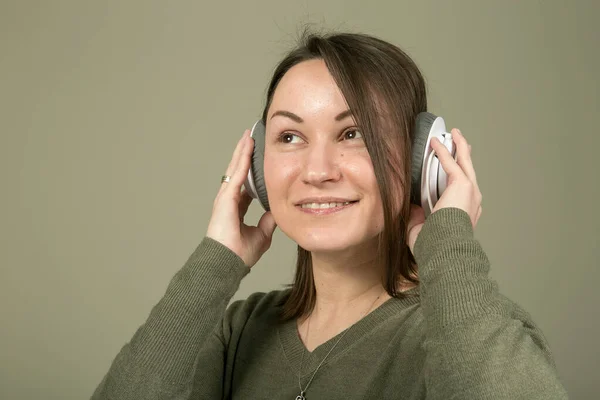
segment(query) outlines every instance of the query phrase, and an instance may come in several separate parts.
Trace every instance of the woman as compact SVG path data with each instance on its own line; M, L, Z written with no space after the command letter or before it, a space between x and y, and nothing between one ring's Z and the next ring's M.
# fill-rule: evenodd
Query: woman
M247 130L237 145L216 199L206 236L174 279L148 319L119 354L92 398L97 399L482 399L566 399L547 342L528 314L498 292L496 284L488 277L489 261L472 233L481 214L481 195L470 156L471 148L458 129L452 131L457 151L456 161L438 140L432 143L450 182L426 222L421 207L411 205L410 180L411 129L418 113L426 110L426 92L423 78L413 61L397 47L368 35L340 34L308 37L278 65L270 85L262 118L266 125L264 169L270 209L254 228L242 222L252 198L242 190L254 144ZM296 277L289 290L257 293L226 308L243 278L269 246L276 225L299 246Z

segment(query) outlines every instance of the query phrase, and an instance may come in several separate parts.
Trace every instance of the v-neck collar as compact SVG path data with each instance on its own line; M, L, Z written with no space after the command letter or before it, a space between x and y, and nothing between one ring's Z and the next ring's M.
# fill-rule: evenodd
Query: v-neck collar
M377 308L350 327L315 348L312 352L308 351L301 339L297 327L297 320L294 319L281 324L278 329L280 342L286 357L295 373L298 374L301 368L302 376L312 374L333 347L335 346L321 367L333 361L355 343L362 338L381 323L407 307L419 302L419 297L411 294L418 293L418 287L409 290L405 293L412 295L403 299L390 298Z

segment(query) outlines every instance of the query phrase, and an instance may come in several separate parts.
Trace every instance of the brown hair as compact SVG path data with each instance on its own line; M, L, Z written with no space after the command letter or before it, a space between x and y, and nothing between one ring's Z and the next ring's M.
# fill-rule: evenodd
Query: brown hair
M298 45L277 65L268 88L266 102L262 117L265 122L278 83L289 69L301 62L316 59L323 60L344 96L362 134L373 165L381 196L384 214L384 228L378 238L378 261L386 266L382 284L391 297L401 298L407 295L398 291L398 283L405 282L418 283L414 259L406 243L407 228L410 212L411 157L414 123L418 113L427 110L425 81L417 66L407 54L396 46L370 35L351 33L339 33L323 35L305 32ZM290 295L286 299L283 305L282 320L288 320L304 316L310 313L315 306L316 294L313 277L311 253L298 246L296 272Z

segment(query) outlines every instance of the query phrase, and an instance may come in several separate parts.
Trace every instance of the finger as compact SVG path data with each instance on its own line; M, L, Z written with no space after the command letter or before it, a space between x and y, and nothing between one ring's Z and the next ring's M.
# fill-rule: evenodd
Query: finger
M412 204L411 204L409 221L408 223L407 232L410 232L415 226L420 224L424 222L425 220L425 216L423 208L419 206Z
M239 140L232 156L232 158L226 170L225 175L232 177L237 169L239 162L245 147L247 144L247 137L249 133L249 130L246 130L242 136L243 137ZM220 193L226 188L231 185L231 178L229 182L222 182L221 187L219 193Z
M240 151L238 162L235 169L231 175L231 179L228 185L229 190L235 191L236 193L240 193L244 182L246 180L250 166L252 153L254 148L254 140L247 135L245 135L243 148Z
M232 175L235 170L240 157L240 155L245 143L245 139L248 131L247 129L239 140L233 153L229 164L226 170L226 175Z
M252 200L253 200L249 193L244 189L241 193L241 198L238 206L239 212L239 217L243 222L243 219L246 214L250 204L251 204Z
M455 128L456 129L452 129L452 134L453 140L456 145L457 149L457 162L467 176L472 181L474 185L477 185L477 180L476 175L472 161L471 156L471 147L466 140L462 134L460 130Z
M457 163L454 158L445 146L440 142L438 138L433 138L431 141L431 145L437 156L444 170L449 177L457 177L464 173L461 167Z

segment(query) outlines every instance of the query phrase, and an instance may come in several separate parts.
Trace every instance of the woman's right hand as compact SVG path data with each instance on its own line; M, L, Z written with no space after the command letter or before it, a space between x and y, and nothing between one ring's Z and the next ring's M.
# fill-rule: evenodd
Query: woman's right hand
M253 140L250 136L250 131L246 130L237 145L225 174L231 177L230 181L222 183L219 191L214 201L212 214L206 235L227 247L241 258L248 267L252 267L267 250L271 244L272 236L276 226L273 216L270 212L265 212L260 219L257 226L248 226L242 221L252 200L251 196L242 188L249 171L254 144Z

